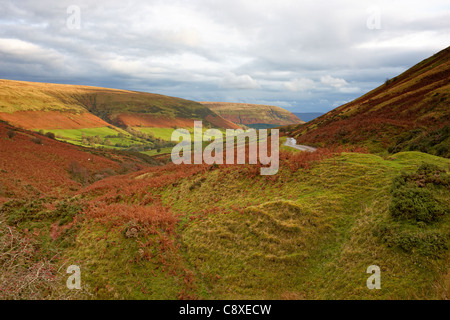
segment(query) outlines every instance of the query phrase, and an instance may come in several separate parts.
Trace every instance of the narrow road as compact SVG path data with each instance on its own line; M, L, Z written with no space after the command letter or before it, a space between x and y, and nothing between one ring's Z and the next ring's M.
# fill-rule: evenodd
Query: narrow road
M296 144L296 140L293 138L287 138L285 143L283 144L286 146L294 148L302 151L313 152L317 150L318 149L313 147L302 145L298 145Z

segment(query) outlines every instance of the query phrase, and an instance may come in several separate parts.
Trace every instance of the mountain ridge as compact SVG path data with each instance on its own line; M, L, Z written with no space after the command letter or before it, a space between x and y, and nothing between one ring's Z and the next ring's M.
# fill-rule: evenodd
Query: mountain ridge
M214 102L200 101L201 104L206 106L227 120L239 125L244 125L248 127L260 128L267 127L267 128L290 124L303 123L305 122L292 113L280 107L267 105L240 103L218 102Z
M417 150L422 151L431 150L432 154L441 155L448 154L448 128L450 121L450 47L449 47L424 60L396 77L389 79L383 84L360 97L329 112L303 125L285 128L301 144L308 144L316 146L323 146L333 144L360 144L368 146L371 151L389 150L395 152L406 150ZM434 144L424 141L431 135L443 137L443 139Z

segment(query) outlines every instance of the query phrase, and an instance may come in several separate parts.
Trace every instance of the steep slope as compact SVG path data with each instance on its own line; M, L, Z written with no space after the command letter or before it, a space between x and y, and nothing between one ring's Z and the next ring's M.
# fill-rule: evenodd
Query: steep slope
M37 133L17 128L0 121L0 203L9 198L28 198L42 195L59 197L72 193L83 185L99 180L107 176L128 171L134 169L149 167L146 163L130 155L114 152L95 150L75 146L52 139Z
M0 119L7 121L14 125L29 129L69 129L103 127L113 125L124 127L140 125L150 127L193 126L193 120L203 120L205 124L217 127L237 127L223 119L215 113L198 103L192 101L150 93L74 85L67 85L4 80L0 80Z
M274 106L239 103L215 102L199 102L206 106L224 118L236 124L256 128L256 129L263 128L274 127L282 125L305 123L302 120L290 112L282 108Z
M450 99L450 47L421 62L395 78L386 81L386 83L357 99L337 108L318 118L304 125L288 129L290 135L296 137L298 143L320 146L341 143L362 144L368 146L373 152L388 149L392 152L397 152L403 150L418 150L448 157L449 151Z

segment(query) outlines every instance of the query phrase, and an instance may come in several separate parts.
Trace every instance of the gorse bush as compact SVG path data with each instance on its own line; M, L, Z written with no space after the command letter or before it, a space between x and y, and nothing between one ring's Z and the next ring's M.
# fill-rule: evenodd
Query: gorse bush
M25 222L33 221L37 221L45 218L45 214L43 211L43 200L39 199L30 201L23 199L15 199L17 200L12 200L4 204L3 205L0 210L0 214L4 215L6 217L6 221L8 225L15 226L19 225Z
M407 174L403 173L393 179L392 192L406 185L414 186L423 188L427 186L428 184L437 186L450 187L450 175L443 170L434 165L424 163L419 167L415 173L411 174Z
M445 212L444 208L434 197L431 191L422 188L403 186L394 192L392 201L390 207L391 216L397 219L403 219L421 221L428 223L438 220Z
M389 208L390 219L384 221L374 228L373 234L389 247L398 248L410 254L418 254L433 258L442 257L449 248L450 235L448 231L448 219L446 215L449 211L448 203L449 183L449 174L435 165L423 163L416 171L410 174L403 173L393 179L391 191L392 196Z
M52 223L57 222L59 226L68 224L73 221L74 217L82 210L82 206L76 201L65 200L57 202L53 205L51 200L42 198L34 200L19 199L11 200L3 205L0 210L0 214L4 215L8 224L8 225L29 228L36 222L48 221Z
M446 173L446 171L441 169L435 165L423 163L417 170L416 174L411 175L411 178L416 181L416 184L421 187L425 187L427 184L440 185L446 187L450 187L450 175Z
M422 228L418 228L415 230L406 230L399 224L394 224L384 222L373 229L373 234L381 239L381 241L391 247L397 247L408 253L416 252L422 255L436 257L441 256L445 250L448 250L448 233L441 230L423 230Z
M64 200L66 201L61 201L56 204L56 210L53 211L52 215L52 219L58 222L59 226L64 225L71 222L77 214L81 212L83 208L81 204L75 201L70 201Z
M427 223L439 220L448 210L445 206L438 201L433 194L435 190L428 189L427 186L440 186L449 187L449 174L434 165L424 163L419 167L415 173L409 175L404 173L393 179L392 191L392 200L389 208L391 216L396 219L405 219L418 222L421 221Z

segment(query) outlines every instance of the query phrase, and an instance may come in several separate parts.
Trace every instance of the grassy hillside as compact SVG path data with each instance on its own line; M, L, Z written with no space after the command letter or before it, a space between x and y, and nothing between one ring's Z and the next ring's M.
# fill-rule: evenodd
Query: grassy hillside
M269 128L283 125L305 123L297 117L297 116L282 108L274 106L250 104L238 103L214 102L199 102L206 106L224 118L236 124L258 129Z
M74 117L91 113L102 119L97 119L98 123L104 123L102 120L122 126L133 126L132 118L142 116L143 120L149 127L151 123L156 122L154 126L158 126L158 119L172 120L174 126L189 120L202 120L211 125L224 120L207 108L196 102L156 94L141 92L74 85L67 85L4 80L0 80L0 120L9 115L8 121L15 125L20 126L20 116L28 112L35 115L45 112L41 118L45 118L57 111L67 121L76 123L78 119ZM72 129L48 118L48 123L35 125L30 129ZM83 128L92 127L93 124L81 122L77 126ZM24 123L24 127L29 128L30 124ZM13 120L15 115L18 120ZM37 119L42 121L46 119Z
M404 150L417 150L447 157L450 157L450 142L449 138L450 124L450 47L416 65L395 78L387 80L386 83L355 100L337 108L322 116L302 126L292 127L286 129L299 143L320 146L338 143L343 144L359 144L368 146L372 151L381 151L387 149L391 152L398 152Z
M13 200L3 205L0 227L9 226L13 235L26 239L40 249L24 260L40 261L56 255L47 269L56 279L46 294L36 289L35 293L45 297L55 297L106 299L235 299L448 299L449 227L449 160L418 152L404 152L385 158L365 153L339 153L322 150L315 155L301 152L282 152L280 172L275 176L260 176L256 166L169 165L126 175L107 178L88 186L63 202L44 197L38 200L22 201ZM58 272L60 266L77 263L82 269L83 291L74 293L65 289L64 267ZM402 192L421 192L428 197L408 216L398 216L396 209L402 202ZM366 268L376 264L381 268L382 290L368 290ZM25 286L8 297L29 297L29 287ZM39 237L26 232L39 227ZM2 278L14 273L7 267ZM433 219L424 219L423 212L432 214ZM20 283L20 277L15 277L13 283ZM16 243L17 250L26 244Z
M133 149L145 152L154 149L168 148L171 144L164 139L146 134L148 128L159 128L173 131L174 128L192 128L194 120L202 120L205 127L226 128L239 128L233 123L229 122L199 103L178 98L149 93L74 85L66 85L5 80L0 80L0 120L6 121L15 126L34 130L54 133L58 139L84 146L123 149ZM135 130L122 130L129 127Z
M281 145L279 172L272 176L260 176L261 165L160 165L151 155L166 162L171 148L166 144L174 127L187 126L195 119L206 119L204 129L214 126L213 120L229 123L202 105L180 99L120 90L42 84L3 82L0 99L4 107L0 115L12 123L20 119L48 127L28 131L0 121L0 299L437 299L448 300L450 284L450 159L445 159L448 142L449 48L364 96L304 125L291 124L282 128L287 136L295 136L298 142L321 145L315 152L303 152ZM270 108L263 112L253 106L237 106L248 111L249 126L272 125L269 121L291 116ZM81 268L82 290L68 290L66 268L75 264ZM367 267L377 265L381 271L381 290L369 290ZM392 152L367 153L387 148ZM86 148L82 145L106 147L101 149ZM23 91L27 98L18 99ZM52 123L65 124L51 128Z

